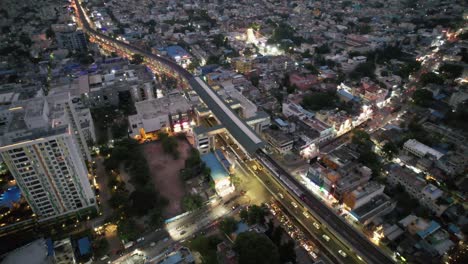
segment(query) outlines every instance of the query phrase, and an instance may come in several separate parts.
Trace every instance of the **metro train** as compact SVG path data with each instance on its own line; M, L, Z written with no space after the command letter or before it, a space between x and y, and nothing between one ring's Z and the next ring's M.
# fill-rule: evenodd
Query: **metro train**
M279 173L277 168L269 161L264 157L263 156L259 156L260 159L263 165L265 166L283 183L295 194L299 197L303 196L303 193L297 185L295 184L285 176Z

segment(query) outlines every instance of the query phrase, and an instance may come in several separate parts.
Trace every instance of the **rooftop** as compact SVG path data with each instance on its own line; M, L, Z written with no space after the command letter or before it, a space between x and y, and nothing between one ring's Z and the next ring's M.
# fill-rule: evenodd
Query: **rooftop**
M48 249L47 245L46 240L41 238L30 243L22 247L18 248L11 252L6 254L5 258L3 259L2 264L16 264L20 263L37 264L49 264L53 263L51 258L48 255Z
M135 103L135 106L138 114L144 119L148 119L155 118L161 115L175 114L180 112L182 113L186 112L192 108L187 101L182 95L177 93L178 94L169 94L164 97L150 100L146 100Z
M263 147L264 143L254 131L231 110L223 102L215 92L198 77L193 78L189 78L190 84L208 107L213 113L223 124L229 132L235 139L247 152L251 153L255 152L258 148Z
M429 154L435 157L437 158L435 159L440 159L444 154L414 139L410 139L404 143L404 147L406 147L414 150L420 153L424 156L424 155Z
M208 153L201 156L202 161L206 163L206 164L210 169L210 175L215 182L224 178L228 177L228 174L226 170L221 163L217 158L214 153Z
M172 46L168 46L166 49L167 54L171 57L174 58L180 57L178 58L185 57L191 57L191 56L185 49L180 46L176 45Z

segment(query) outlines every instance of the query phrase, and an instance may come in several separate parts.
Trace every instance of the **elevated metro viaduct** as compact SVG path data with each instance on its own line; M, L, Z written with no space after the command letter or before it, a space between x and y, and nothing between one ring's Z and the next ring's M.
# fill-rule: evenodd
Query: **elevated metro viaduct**
M162 57L108 36L102 33L90 26L89 19L86 15L81 5L77 2L78 0L72 2L76 12L78 23L89 36L91 40L113 50L123 55L131 56L134 54L140 54L144 59L144 63L154 71L158 73L168 75L176 78L179 84L186 88L191 87L212 112L215 117L221 122L236 142L249 156L265 145L262 139L224 103L222 99L202 80L198 77L194 77L193 75L170 59Z
M86 33L97 42L103 45L111 46L116 50L128 55L139 54L143 56L146 64L157 72L175 77L187 87L191 87L200 97L211 110L214 115L218 119L246 153L251 157L260 155L269 159L275 164L271 157L265 156L261 149L265 144L253 130L243 121L228 107L224 103L215 92L198 77L194 77L190 73L174 62L166 58L161 57L105 35L97 31L91 27L81 5L77 5L77 0L72 1L78 16L78 22ZM393 260L368 240L360 233L342 220L327 207L310 194L308 193L305 198L309 201L316 205L312 205L314 208L313 212L330 228L345 240L366 259L368 263L382 264L393 263ZM275 168L291 180L296 181L283 169L278 166ZM305 191L305 188L299 184L298 186Z

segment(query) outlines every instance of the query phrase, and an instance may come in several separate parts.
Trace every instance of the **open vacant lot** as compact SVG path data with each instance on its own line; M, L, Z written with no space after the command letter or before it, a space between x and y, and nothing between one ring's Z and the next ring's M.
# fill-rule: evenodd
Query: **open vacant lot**
M169 203L164 214L166 218L172 217L182 212L181 205L181 201L185 193L184 183L179 176L179 171L184 168L185 161L189 154L189 151L191 147L186 140L178 140L178 148L180 155L178 160L173 159L172 155L164 153L160 142L153 142L145 144L143 146L145 156L148 161L149 167L156 190L169 201Z

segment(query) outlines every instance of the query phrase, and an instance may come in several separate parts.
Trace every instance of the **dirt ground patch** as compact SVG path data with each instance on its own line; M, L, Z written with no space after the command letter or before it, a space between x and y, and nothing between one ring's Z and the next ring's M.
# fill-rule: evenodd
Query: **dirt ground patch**
M179 171L184 168L185 161L189 155L191 146L189 144L186 140L178 140L178 148L180 155L178 160L173 159L172 155L164 153L161 142L153 142L144 144L143 149L145 156L147 160L154 185L156 190L169 201L169 203L164 213L164 217L168 218L182 213L181 205L181 201L185 193L184 182L179 176Z

